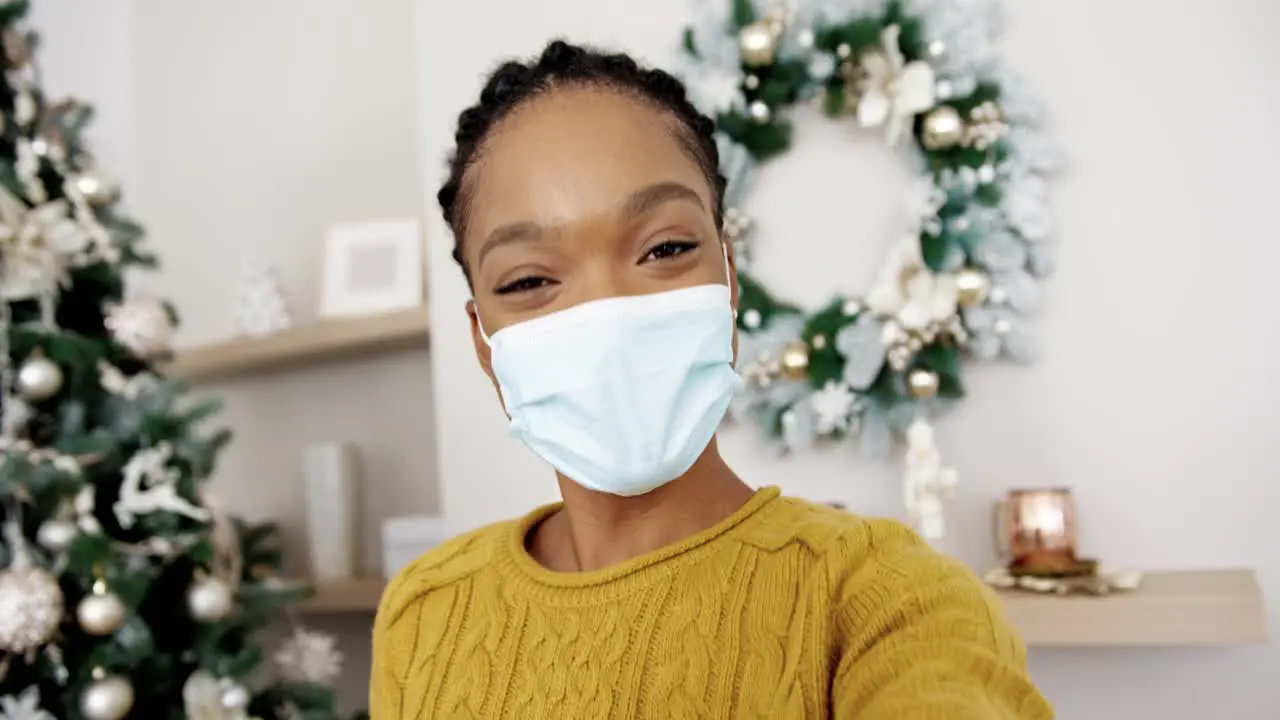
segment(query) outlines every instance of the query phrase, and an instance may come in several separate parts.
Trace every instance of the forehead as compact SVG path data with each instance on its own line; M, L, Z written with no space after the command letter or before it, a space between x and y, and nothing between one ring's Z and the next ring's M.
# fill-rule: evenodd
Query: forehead
M527 103L502 121L494 130L477 165L471 169L472 197L469 206L468 235L483 237L493 229L511 223L566 224L615 212L620 202L640 188L659 182L678 182L698 191L706 207L711 207L710 189L690 154L677 139L675 119L653 105L614 90L590 87L557 88Z

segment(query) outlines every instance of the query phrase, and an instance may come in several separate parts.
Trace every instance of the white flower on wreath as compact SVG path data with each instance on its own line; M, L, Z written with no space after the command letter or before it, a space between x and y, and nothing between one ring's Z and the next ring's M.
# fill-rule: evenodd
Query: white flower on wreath
M860 61L863 78L862 91L857 104L857 120L864 127L886 126L886 136L890 145L897 145L904 131L914 116L932 108L936 99L936 79L934 71L928 63L919 60L907 63L899 45L900 26L891 25L883 29L881 36L882 49L862 54Z
M867 306L878 316L895 318L901 327L908 330L923 330L933 323L946 321L956 313L958 302L958 288L953 275L934 273L925 266L920 255L919 240L914 237L908 237L896 247L887 260L866 299Z
M188 720L261 720L249 716L244 708L224 706L223 700L226 684L207 671L197 670L190 675L183 686L183 697L184 711Z
M38 686L32 685L23 690L19 695L7 695L0 698L0 720L57 720L56 716L40 707L40 695Z
M809 398L810 408L813 412L814 430L818 435L829 435L838 430L848 430L856 403L856 397L850 388L843 384L835 381L828 381L822 388L812 393Z

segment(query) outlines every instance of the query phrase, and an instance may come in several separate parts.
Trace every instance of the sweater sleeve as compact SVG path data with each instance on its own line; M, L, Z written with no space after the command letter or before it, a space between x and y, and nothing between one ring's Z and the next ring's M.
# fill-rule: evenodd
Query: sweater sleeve
M1024 646L1006 618L997 598L965 566L931 549L906 528L895 523L870 523L866 558L842 583L836 619L842 650L830 693L834 719L842 720L1052 720L1053 711L1028 678Z
M401 702L402 684L395 668L396 662L392 643L395 638L392 634L393 626L397 624L392 615L401 609L394 606L402 591L403 580L401 576L392 580L383 593L374 622L372 637L371 672L369 686L369 711L371 720L395 720L401 717Z

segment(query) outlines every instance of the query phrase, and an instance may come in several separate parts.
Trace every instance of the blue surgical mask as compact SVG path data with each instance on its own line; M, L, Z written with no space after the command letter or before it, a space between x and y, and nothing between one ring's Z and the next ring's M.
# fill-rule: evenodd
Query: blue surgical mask
M733 315L729 285L711 284L653 294L599 299L501 329L488 339L493 368L510 421L510 432L565 476L587 489L622 496L637 496L651 491L686 473L711 441L741 381L733 368Z

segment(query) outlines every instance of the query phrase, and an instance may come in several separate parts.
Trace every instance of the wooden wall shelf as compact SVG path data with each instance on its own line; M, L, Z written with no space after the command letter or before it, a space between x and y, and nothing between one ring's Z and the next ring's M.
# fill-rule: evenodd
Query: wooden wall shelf
M1022 592L1000 592L1008 613L1028 645L1038 647L1163 646L1234 645L1265 643L1267 638L1266 611L1261 590L1252 570L1220 570L1212 571L1154 572L1146 574L1140 587L1133 592L1119 593L1105 598L1037 596Z
M1227 645L1264 643L1267 637L1266 614L1262 594L1253 571L1247 570L1161 572L1148 574L1138 590L1104 598L1043 596L1019 592L999 592L1012 620L1030 647L1109 647ZM374 614L385 584L379 578L319 586L315 596L301 604L301 611L312 614Z
M334 583L317 583L315 595L299 604L301 612L315 615L330 614L371 614L375 613L386 583L380 579L358 579Z
M362 317L326 320L259 338L236 339L178 351L174 360L162 369L170 376L193 382L207 382L299 368L358 357L426 347L429 340L429 317L426 307Z

